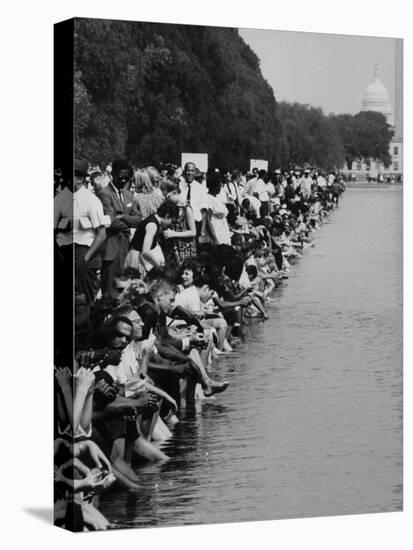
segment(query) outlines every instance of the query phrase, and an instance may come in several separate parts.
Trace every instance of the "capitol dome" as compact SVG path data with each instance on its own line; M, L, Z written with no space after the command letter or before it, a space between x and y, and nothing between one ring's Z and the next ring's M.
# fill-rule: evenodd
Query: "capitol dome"
M390 98L387 89L380 80L378 76L378 67L376 63L374 74L374 81L370 84L368 86L365 93L362 104L362 111L369 111L380 112L386 116L388 122L391 123L392 109Z

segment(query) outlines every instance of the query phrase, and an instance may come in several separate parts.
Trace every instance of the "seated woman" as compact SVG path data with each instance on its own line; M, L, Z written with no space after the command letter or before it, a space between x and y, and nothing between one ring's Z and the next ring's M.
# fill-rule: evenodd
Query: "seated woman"
M212 299L213 290L211 287L209 278L205 276L199 275L195 276L193 266L189 262L183 266L181 275L182 289L176 296L175 301L175 305L180 305L194 314L201 320L201 325L205 328L211 328L215 330L217 335L217 347L219 351L233 351L227 340L228 325L223 316L219 311L215 312L210 310L207 305Z
M146 274L155 267L160 269L165 263L165 258L159 243L161 231L168 228L178 218L179 212L177 205L170 201L165 201L159 208L156 213L151 215L141 222L137 227L131 242L131 249L129 257L125 262L125 267L133 267L139 270L141 274Z

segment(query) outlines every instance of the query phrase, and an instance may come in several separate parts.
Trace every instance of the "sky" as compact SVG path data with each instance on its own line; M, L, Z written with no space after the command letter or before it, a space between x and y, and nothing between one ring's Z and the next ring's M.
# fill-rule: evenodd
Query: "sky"
M373 79L375 64L378 63L379 77L387 89L394 109L394 101L395 39L370 37L253 29L240 29L239 33L260 59L262 74L272 87L277 101L299 102L322 108L325 114L334 113L347 113L354 114L360 111L363 97L367 86Z

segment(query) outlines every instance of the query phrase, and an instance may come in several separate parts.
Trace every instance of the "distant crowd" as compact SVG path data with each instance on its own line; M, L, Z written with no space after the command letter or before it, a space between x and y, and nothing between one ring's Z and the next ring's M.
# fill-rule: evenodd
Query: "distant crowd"
M55 391L55 523L73 530L109 529L109 521L98 511L97 495L115 482L130 491L140 491L138 462L169 460L161 445L171 435L183 409L194 408L198 401L220 399L219 394L230 390L227 381L211 377L211 364L219 365L221 356L232 353L238 341L246 337L253 318L268 318L267 307L273 292L289 275L290 265L314 244L314 234L338 203L345 186L338 174L306 169L272 172L255 169L249 172L212 170L203 174L192 161L181 167L133 167L126 159L116 159L103 170L82 159L76 159L73 177L66 180L57 172L55 182L55 289L62 315L56 318ZM70 325L67 315L74 311L74 325ZM75 361L70 354L73 341Z

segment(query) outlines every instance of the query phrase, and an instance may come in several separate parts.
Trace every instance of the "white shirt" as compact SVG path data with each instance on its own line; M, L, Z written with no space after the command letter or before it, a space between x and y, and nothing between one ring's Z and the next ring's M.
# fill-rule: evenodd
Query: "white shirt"
M246 182L243 187L244 189L244 193L249 194L247 195L252 195L252 190L254 186L258 179L257 177L253 177L247 181Z
M192 312L197 312L201 311L201 303L197 289L194 284L191 286L184 289L176 295L175 300L175 306L180 306Z
M260 218L260 215L261 203L259 199L253 196L249 196L247 197L249 201L251 206L254 210L257 217L258 218Z
M251 194L257 193L258 195L259 200L263 202L267 202L269 199L269 197L266 185L264 181L260 178L256 180L256 181L252 187L251 192Z
M90 247L95 239L95 230L100 227L105 225L105 218L101 201L90 191L83 186L73 194L66 186L54 199L54 225L55 229L62 228L62 231L69 222L71 225L71 231L57 232L56 239L58 246L70 245L73 243Z
M223 188L225 192L226 199L225 202L234 204L237 200L238 202L240 198L240 191L239 187L237 183L233 181L230 181L225 184Z
M201 211L205 206L205 198L207 195L206 188L194 180L191 184L190 205L193 211L195 221L198 222L202 220L202 215ZM180 201L184 203L187 201L189 186L185 180L181 181L180 186L181 192L180 197Z
M317 183L319 187L324 188L326 187L327 183L326 184L326 180L323 176L319 175L317 179Z
M267 192L269 197L273 197L275 194L275 189L274 184L270 181L268 181L265 185Z
M125 384L126 380L133 378L137 378L139 371L139 365L136 356L134 346L134 342L130 342L125 348L122 353L121 360L119 365L108 365L104 370L110 374L116 383L121 385Z

